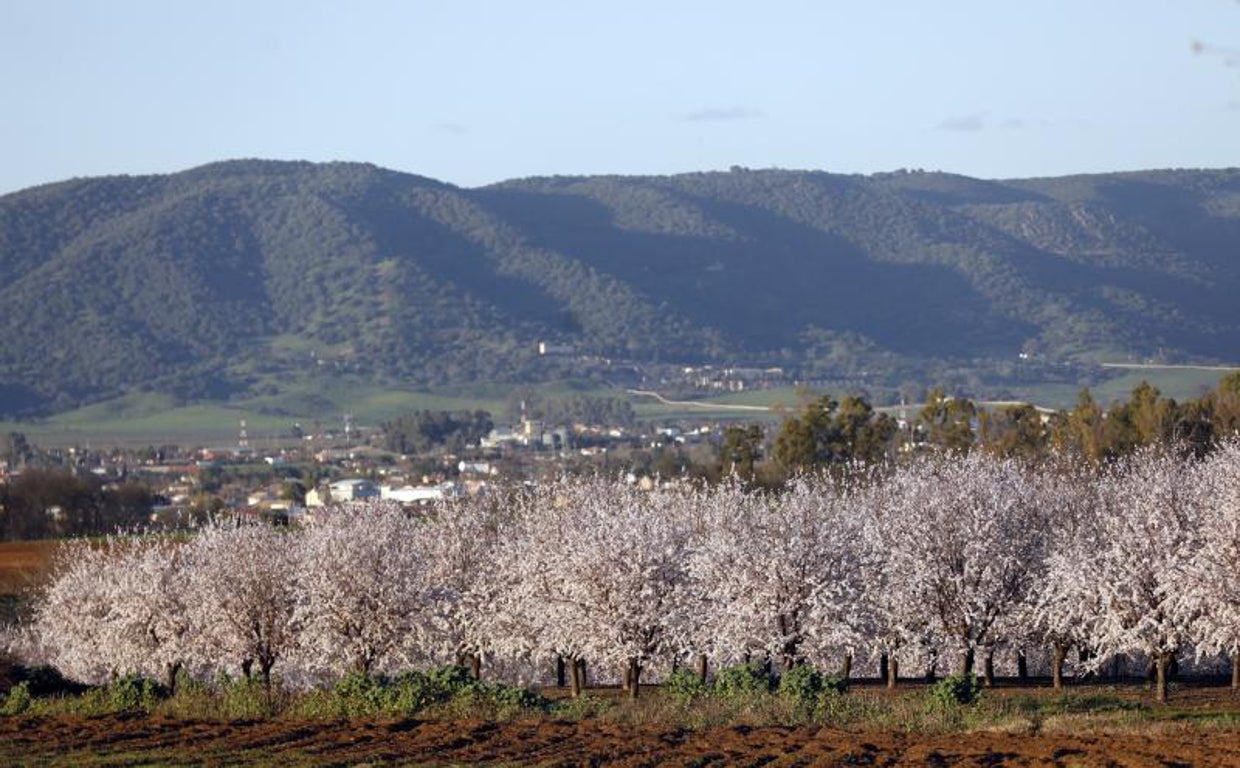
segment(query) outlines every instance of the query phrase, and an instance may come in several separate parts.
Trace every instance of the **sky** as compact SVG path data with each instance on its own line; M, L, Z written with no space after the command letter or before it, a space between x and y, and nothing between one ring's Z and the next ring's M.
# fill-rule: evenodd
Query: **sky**
M337 0L0 0L0 194L71 177L174 172L221 159L249 158L363 161L468 187L532 175L667 174L745 166L869 173L919 167L993 179L1174 167L1240 166L1240 3L1235 0L701 0Z

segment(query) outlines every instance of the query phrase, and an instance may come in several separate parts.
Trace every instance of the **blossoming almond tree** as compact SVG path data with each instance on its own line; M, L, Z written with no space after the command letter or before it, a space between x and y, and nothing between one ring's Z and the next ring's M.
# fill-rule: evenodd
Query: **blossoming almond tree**
M130 671L115 654L125 633L118 625L114 609L121 579L119 570L112 565L124 554L113 540L97 546L85 541L74 541L61 546L57 553L52 578L38 600L32 627L39 653L65 675L85 682L100 683L112 675Z
M857 615L863 574L859 558L860 518L828 478L798 478L786 493L773 497L746 493L738 485L726 486L705 500L714 508L707 530L689 558L689 571L700 598L689 619L713 635L717 653L727 660L756 651L776 660L786 669L808 660L823 664L831 653L851 654L857 640Z
M150 537L133 543L121 558L113 562L112 567L118 569L113 613L123 626L127 642L122 642L118 652L125 648L133 655L124 665L128 669L159 675L169 690L175 690L179 671L191 658L198 628L191 622L189 606L195 597L189 588L184 543L170 539Z
M1100 594L1096 586L1080 579L1080 563L1092 561L1102 544L1098 515L1101 509L1096 478L1092 470L1082 464L1049 468L1038 476L1037 501L1048 517L1048 536L1046 546L1046 564L1034 589L1015 618L1015 631L1022 634L1026 642L1045 644L1050 647L1052 687L1062 689L1064 667L1068 650L1075 647L1083 660L1091 653L1091 641L1100 613Z
M882 588L887 590L888 614L905 624L902 632L913 637L924 628L932 629L946 649L959 654L958 672L971 675L976 651L989 652L1002 638L1000 631L1007 616L1017 610L1031 588L1042 565L1045 523L1024 468L1010 460L997 460L977 451L967 455L941 454L923 458L895 473L879 490L880 516L873 530L879 537L884 554Z
M567 659L572 673L572 693L579 696L584 685L582 672L586 643L577 608L564 597L558 562L561 552L575 546L582 531L577 527L569 508L570 497L558 491L562 484L549 484L517 491L508 496L507 503L512 512L513 525L507 536L499 542L494 554L495 601L492 607L493 644L497 652L514 657L539 657Z
M1228 654L1232 663L1232 689L1240 692L1240 585L1236 582L1240 569L1240 443L1233 439L1201 464L1195 477L1200 489L1201 512L1199 533L1182 567L1181 578L1170 596L1178 619L1190 623L1198 654Z
M408 518L398 505L379 502L342 510L328 510L301 535L299 585L302 596L295 609L295 623L300 629L299 659L308 670L339 675L349 671L370 674L380 668L414 659L427 640L429 593L424 553L418 543L418 523Z
M434 655L448 658L458 665L469 666L474 677L479 678L483 656L496 650L495 636L513 629L500 614L500 591L504 584L501 572L496 566L498 547L513 534L513 515L502 497L483 495L437 503L419 523L409 544L418 550L425 572L429 648Z
M152 537L119 537L99 543L72 542L61 549L54 578L40 600L34 628L54 663L68 675L97 683L107 676L138 673L158 676L170 689L175 689L178 673L191 654L194 628L189 620L187 606L190 601L180 542Z
M683 604L687 581L685 570L687 528L681 520L683 497L675 492L645 492L617 480L594 479L553 484L539 493L541 503L533 506L522 523L521 548L514 551L523 612L539 630L536 645L549 652L563 652L574 658L585 657L624 667L630 697L638 696L641 672L651 660L676 648L674 630L684 624L675 617Z
M1100 479L1098 528L1101 546L1075 563L1074 577L1081 580L1081 589L1093 589L1099 594L1098 614L1092 640L1100 654L1142 653L1154 662L1156 674L1156 696L1159 701L1167 700L1167 670L1176 653L1191 639L1191 622L1180 608L1183 572L1198 546L1203 487L1197 482L1199 469L1166 451L1146 448L1127 459Z
M283 532L264 525L244 524L237 526L216 524L205 528L192 541L186 554L192 592L195 599L191 606L191 618L200 628L198 651L200 660L217 668L226 667L228 658L239 662L248 675L251 665L256 663L264 688L271 691L271 672L276 662L286 657L296 648L299 637L298 612L301 547L297 534Z

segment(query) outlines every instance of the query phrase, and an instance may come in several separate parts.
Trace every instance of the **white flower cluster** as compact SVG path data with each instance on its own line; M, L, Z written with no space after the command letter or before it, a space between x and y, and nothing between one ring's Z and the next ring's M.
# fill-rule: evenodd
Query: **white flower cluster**
M784 667L806 661L824 668L883 660L893 681L898 667L941 664L957 670L1025 649L1049 649L1057 681L1069 648L1079 652L1078 669L1096 669L1117 655L1142 656L1163 670L1179 653L1236 654L1240 641L1240 446L1230 445L1197 462L1149 449L1097 473L1025 465L976 453L921 457L900 468L801 478L779 493L753 492L731 482L712 488L643 490L613 479L573 479L481 498L450 500L415 517L385 503L340 510L301 530L215 525L185 540L150 537L68 545L30 629L43 658L83 681L132 672L168 677L244 669L268 679L275 668L286 681L329 680L351 671L372 673L431 663L546 664L557 658L638 679L645 669L664 671L679 660L722 665L756 658Z

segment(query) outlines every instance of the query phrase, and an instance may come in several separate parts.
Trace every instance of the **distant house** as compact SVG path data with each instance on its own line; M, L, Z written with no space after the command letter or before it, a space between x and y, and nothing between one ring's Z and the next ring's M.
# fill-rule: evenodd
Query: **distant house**
M487 436L483 437L480 443L481 447L485 449L491 449L519 442L523 436L518 434L515 430L510 427L495 427Z
M539 356L571 355L575 353L575 349L572 345L551 343L544 341L540 341L538 345Z
M379 487L372 481L364 479L346 479L331 483L328 487L333 502L342 502L362 500L381 497Z
M446 482L432 486L416 486L408 485L400 487L380 486L381 497L386 500L391 500L403 504L425 503L442 499L455 497L460 495L460 490L454 483Z

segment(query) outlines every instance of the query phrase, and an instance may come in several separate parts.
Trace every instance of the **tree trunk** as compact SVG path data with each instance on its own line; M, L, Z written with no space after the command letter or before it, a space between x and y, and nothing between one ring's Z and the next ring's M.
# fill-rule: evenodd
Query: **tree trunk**
M924 676L926 683L934 683L937 679L937 654L933 653L929 656L926 664Z
M471 653L468 656L470 674L472 679L476 681L480 680L481 666L481 653Z
M583 670L579 660L573 658L570 662L571 684L571 694L574 698L581 695L583 687Z
M898 680L898 659L893 655L888 658L887 667L887 687L890 691L896 689Z
M566 668L564 658L561 654L555 657L555 675L557 687L562 688L566 687L567 681Z
M880 681L886 680L888 676L889 655L886 653L881 653L879 660L879 669L878 676Z
M633 667L631 659L622 669L622 683L621 687L623 692L629 692L632 685L632 675Z
M994 653L993 648L986 648L983 662L983 682L986 687L993 687L995 683L994 662Z
M1017 676L1020 681L1026 681L1028 678L1028 664L1026 655L1023 649L1017 651L1016 661L1017 665Z
M269 698L271 691L271 670L274 664L274 659L270 660L260 660L260 672L263 687Z
M1155 695L1156 699L1159 703L1167 703L1167 697L1168 668L1173 658L1173 654L1169 652L1160 652L1156 658L1156 679L1155 683L1156 689Z
M177 679L182 666L181 662L173 662L165 665L165 683L170 695L176 695Z
M588 688L588 668L586 660L582 658L576 660L577 667L579 667L579 671L582 689Z
M1067 649L1065 645L1058 643L1054 643L1052 650L1051 669L1053 690L1060 691L1063 687L1063 670Z
M969 647L961 654L959 668L959 674L964 677L969 677L973 673L975 653L973 648Z
M628 689L629 698L633 700L639 698L641 666L637 658L630 659L626 675L628 682Z
M696 666L696 670L699 681L703 686L707 684L707 678L708 666L707 657L705 653L700 653L697 655Z
M843 664L840 673L841 679L846 682L850 679L853 661L853 655L850 653L844 655Z
M241 666L242 672L244 677L247 682L252 680L253 659L242 659Z
M1232 681L1231 685L1233 694L1240 692L1240 651L1234 651L1232 655Z

